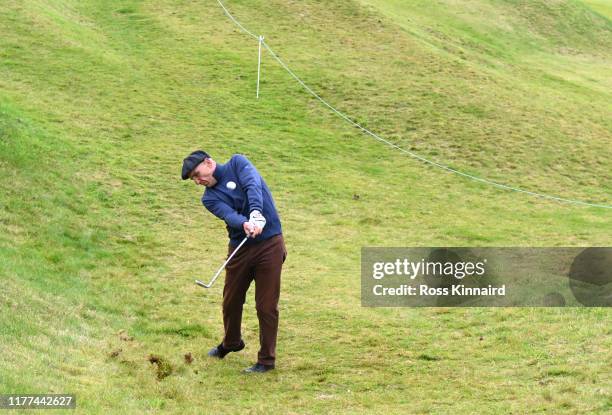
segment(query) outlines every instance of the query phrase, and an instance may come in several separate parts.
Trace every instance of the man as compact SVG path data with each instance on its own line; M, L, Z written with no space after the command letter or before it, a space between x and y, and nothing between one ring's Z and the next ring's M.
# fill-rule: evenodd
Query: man
M281 269L287 254L282 234L281 225L270 190L261 176L249 160L243 155L235 155L225 164L218 164L204 151L199 150L192 153L184 159L182 169L182 180L192 179L197 185L204 185L206 189L202 198L202 204L213 214L226 222L229 238L229 254L247 235L249 239L226 266L226 275L223 293L223 318L225 334L222 342L207 353L212 357L222 359L229 353L242 350L245 346L241 336L241 320L246 294L252 280L255 280L256 290L255 295L260 334L260 346L257 363L244 371L248 373L267 372L275 367L275 354L278 326L278 302L279 298Z

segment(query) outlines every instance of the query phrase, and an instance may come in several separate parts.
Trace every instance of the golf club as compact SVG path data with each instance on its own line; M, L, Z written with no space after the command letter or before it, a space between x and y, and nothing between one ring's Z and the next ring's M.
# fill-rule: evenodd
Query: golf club
M247 240L248 236L241 241L241 242L227 259L218 270L212 278L210 282L207 284L199 280L195 280L195 283L200 286L206 288L210 288L214 283L217 278L228 263L237 252Z

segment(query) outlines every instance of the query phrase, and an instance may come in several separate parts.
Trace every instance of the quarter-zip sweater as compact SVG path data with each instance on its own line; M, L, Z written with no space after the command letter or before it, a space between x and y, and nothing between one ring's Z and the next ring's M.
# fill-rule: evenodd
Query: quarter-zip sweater
M250 213L255 210L260 211L266 220L266 224L261 234L255 238L249 238L246 244L251 244L260 242L282 233L281 223L269 188L259 173L253 165L244 155L236 154L225 164L217 164L213 175L218 183L212 187L207 187L202 197L202 203L209 211L226 223L231 246L237 246L246 235L243 228L243 223L249 221Z

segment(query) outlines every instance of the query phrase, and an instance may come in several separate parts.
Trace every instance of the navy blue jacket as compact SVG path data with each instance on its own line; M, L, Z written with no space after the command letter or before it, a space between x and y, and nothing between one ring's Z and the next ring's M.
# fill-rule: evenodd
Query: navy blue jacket
M270 191L265 182L251 162L244 155L236 154L225 164L217 164L213 175L218 183L212 187L207 187L202 197L202 203L209 211L226 223L231 246L237 246L246 235L243 228L243 223L248 222L250 214L253 210L259 210L266 219L266 224L262 233L255 238L249 238L246 244L257 243L282 233L280 220Z

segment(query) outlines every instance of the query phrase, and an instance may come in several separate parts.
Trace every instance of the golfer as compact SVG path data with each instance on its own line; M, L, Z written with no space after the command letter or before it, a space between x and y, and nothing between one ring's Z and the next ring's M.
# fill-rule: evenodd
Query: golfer
M229 353L242 350L245 346L241 336L241 323L243 306L251 280L255 281L255 297L259 328L260 347L257 363L244 371L248 373L265 372L275 368L275 351L277 338L279 314L278 307L280 288L281 269L287 254L282 234L281 225L270 190L263 179L250 161L243 155L236 154L225 164L216 163L206 152L199 150L192 153L184 159L182 169L182 180L190 179L206 188L201 200L206 209L226 223L229 236L228 256L245 237L250 237L247 241L226 266L226 274L223 295L223 307L224 337L222 342L208 352L209 356L222 359Z

